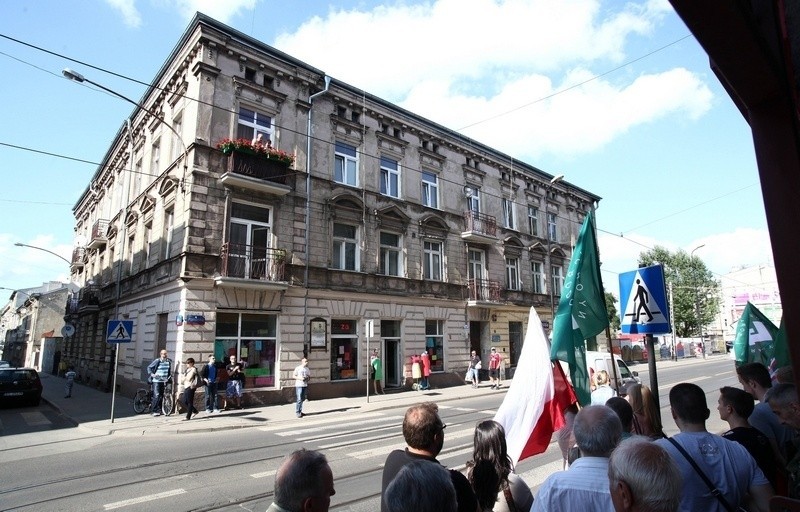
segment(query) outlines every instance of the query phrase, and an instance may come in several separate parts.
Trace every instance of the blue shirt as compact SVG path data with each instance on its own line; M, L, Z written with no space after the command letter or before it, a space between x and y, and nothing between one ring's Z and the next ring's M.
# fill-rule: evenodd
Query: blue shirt
M213 364L208 364L208 376L209 382L216 382L216 378L217 370L216 366Z

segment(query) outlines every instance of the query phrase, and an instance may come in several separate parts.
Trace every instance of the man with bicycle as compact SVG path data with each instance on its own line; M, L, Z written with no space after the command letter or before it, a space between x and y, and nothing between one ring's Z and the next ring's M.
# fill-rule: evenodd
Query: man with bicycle
M164 348L160 352L160 357L154 360L148 367L148 371L150 375L150 380L152 384L153 397L152 416L161 416L163 396L167 381L171 378L172 372L172 361L167 357L168 353Z

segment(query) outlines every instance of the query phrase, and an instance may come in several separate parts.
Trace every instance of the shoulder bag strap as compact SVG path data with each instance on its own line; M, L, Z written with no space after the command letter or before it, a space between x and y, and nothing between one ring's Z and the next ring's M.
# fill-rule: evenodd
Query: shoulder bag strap
M681 445L672 438L668 437L666 439L676 447L691 465L711 491L711 494L720 501L724 508L730 512L735 512L736 508L732 507L730 504L722 494L710 480L692 458Z
M503 487L503 493L510 512L517 512L513 497L509 486L507 482Z

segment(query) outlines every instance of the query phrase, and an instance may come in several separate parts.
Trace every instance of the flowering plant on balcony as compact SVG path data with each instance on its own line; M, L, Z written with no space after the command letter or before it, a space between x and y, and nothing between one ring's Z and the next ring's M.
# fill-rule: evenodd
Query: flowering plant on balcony
M264 157L268 159L277 161L289 166L293 164L295 159L293 155L279 149L275 148L268 142L264 144L259 141L255 142L244 138L235 139L225 138L220 141L216 147L221 150L224 154L229 155L234 152L238 152L248 154Z

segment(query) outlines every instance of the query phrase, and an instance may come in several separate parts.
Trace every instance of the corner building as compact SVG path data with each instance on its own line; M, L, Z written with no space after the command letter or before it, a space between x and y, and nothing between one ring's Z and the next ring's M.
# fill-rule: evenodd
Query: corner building
M320 398L364 393L371 350L380 349L387 388L407 388L412 384L411 357L426 351L432 360L432 386L461 385L471 348L487 359L492 346L504 354L506 375L511 376L522 345L529 307L535 305L543 319L551 321L550 304L556 302L583 217L600 198L551 175L349 85L206 16L197 14L154 80L130 118L130 132L124 123L75 209L77 244L72 261L72 278L83 287L66 312L77 331L67 343L66 358L111 389L115 346L106 343L106 322L116 316L133 321L132 343L119 344L118 389L127 395L143 384L147 365L163 346L177 363L191 357L203 362L211 352L224 361L233 353L247 361L245 396L247 403L279 403L293 400L293 369L306 354L312 374L311 393ZM222 152L217 146L224 138L251 140L258 136L295 158L291 165L243 151ZM367 337L367 321L372 320L373 336Z

